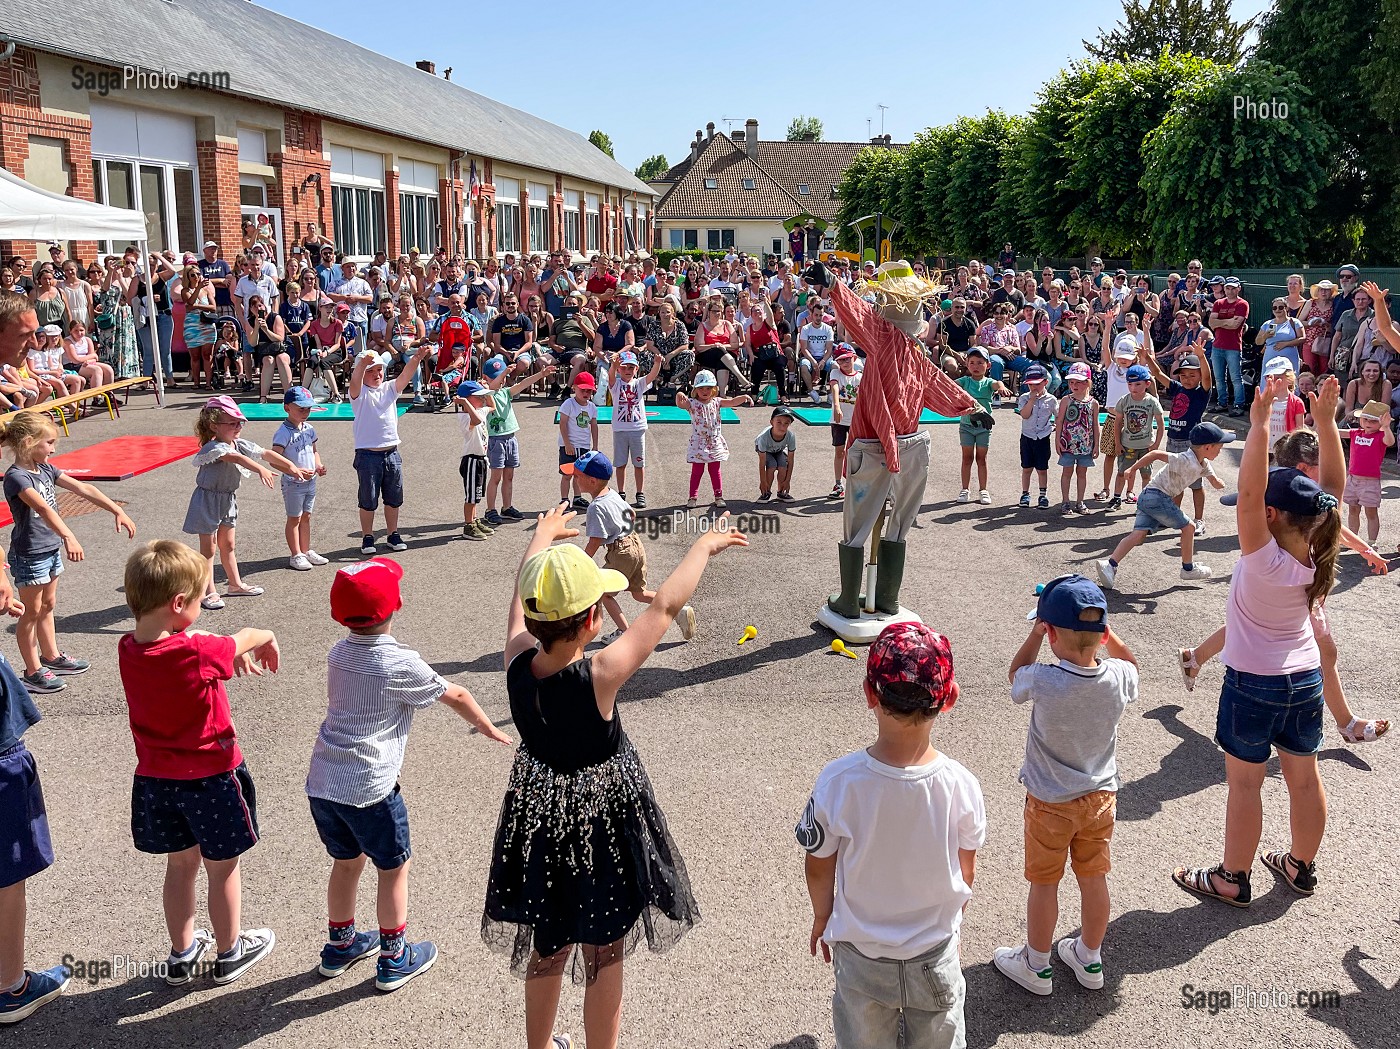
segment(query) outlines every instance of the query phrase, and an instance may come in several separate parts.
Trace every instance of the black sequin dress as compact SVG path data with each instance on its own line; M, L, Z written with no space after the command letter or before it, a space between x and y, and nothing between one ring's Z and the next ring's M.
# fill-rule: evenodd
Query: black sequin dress
M640 759L621 726L619 712L606 722L598 712L588 659L581 660L544 679L536 679L530 666L536 650L522 652L506 670L512 717L521 739L497 825L482 924L482 938L491 948L511 954L511 969L523 977L530 966L532 949L541 958L551 957L570 945L599 946L621 943L623 954L633 952L644 934L651 951L667 951L700 917L684 863L675 846ZM585 982L594 975L576 951L571 965L574 981Z

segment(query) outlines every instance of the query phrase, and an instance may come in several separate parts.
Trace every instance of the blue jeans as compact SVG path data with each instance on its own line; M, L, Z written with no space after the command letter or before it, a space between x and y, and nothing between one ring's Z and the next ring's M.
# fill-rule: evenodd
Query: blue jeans
M1215 386L1215 396L1218 403L1224 407L1227 403L1227 391L1233 389L1235 406L1243 408L1246 404L1245 391L1241 369L1241 352L1236 350L1223 350L1217 347L1213 347L1210 354Z
M1321 669L1315 669L1283 675L1256 675L1244 673L1226 667L1217 716L1216 743L1228 754L1248 763L1262 764L1269 759L1272 748L1284 753L1303 756L1318 753L1323 743L1323 687Z
M160 358L162 374L167 381L172 378L173 368L171 352L173 321L169 314L158 313L156 317L157 335L160 347ZM142 353L142 375L154 376L154 362L150 339L150 330L148 325L144 325L136 330Z

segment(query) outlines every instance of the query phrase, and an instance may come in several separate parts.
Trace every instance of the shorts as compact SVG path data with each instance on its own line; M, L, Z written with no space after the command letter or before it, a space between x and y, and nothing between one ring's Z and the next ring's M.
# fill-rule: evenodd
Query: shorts
M761 453L764 458L763 465L765 469L780 470L787 469L789 458L787 451L780 451L778 452L767 452Z
M973 426L965 422L960 422L958 430L960 447L967 448L988 448L992 430L986 427Z
M518 439L514 433L508 435L492 435L488 437L487 457L490 469L495 470L520 467L520 459Z
M558 447L559 472L562 476L564 466L575 462L577 458L592 450L585 445L579 444L575 444L575 453L571 454L562 446Z
M1144 478L1150 478L1151 472L1151 465L1141 466L1136 464L1151 450L1147 448L1122 448L1118 455L1118 468L1120 473L1125 475L1134 470L1138 470L1142 472Z
M645 443L647 430L620 430L613 429L613 464L617 469L630 464L637 469L644 469L646 465Z
M284 477L281 483L281 488L286 516L290 518L297 518L305 514L313 514L317 488L315 477L302 483Z
M485 494L488 469L486 457L475 455L463 455L459 464L459 473L462 478L464 487L464 502L474 504L481 502Z
M394 870L400 868L412 855L407 811L398 783L391 794L377 802L365 807L357 807L316 797L309 798L311 813L319 836L329 855L336 860L354 860L364 855L380 870Z
M1159 529L1181 530L1191 524L1191 520L1187 515L1165 492L1149 485L1139 494L1133 530L1155 531Z
M1052 803L1027 795L1024 810L1025 877L1030 884L1055 885L1063 878L1066 857L1076 877L1104 876L1111 870L1110 843L1114 828L1116 808L1116 791L1099 790L1068 801Z
M260 343L251 347L250 352L255 363L260 365L264 360L275 359L278 355L287 353L288 349L285 344L267 343Z
M1075 467L1080 468L1092 468L1095 463L1095 457L1087 454L1079 455L1068 452L1062 452L1058 458L1058 465L1067 468Z
M878 1049L899 1044L910 1049L943 1049L966 1045L965 1014L966 984L958 953L959 938L947 938L927 952L908 959L870 958L847 941L831 942L835 987L832 999L832 1018L837 1046L847 1049Z
M54 859L45 803L35 760L21 740L0 754L0 828L0 889L16 884L45 870L53 864ZM6 662L4 669L8 671L4 686L14 689L23 688Z
M241 763L235 770L213 776L189 780L177 780L137 775L133 777L131 822L134 845L138 851L156 854L176 853L198 846L203 857L215 861L233 859L252 848L259 841L254 784L245 764Z
M1379 477L1358 477L1348 473L1342 499L1347 506L1359 506L1369 508L1379 508L1381 501L1381 481Z
M832 447L837 448L843 448L848 444L849 425L837 424L831 424L831 439Z
M385 506L398 508L403 502L402 463L397 448L385 450L358 449L354 452L353 465L359 477L358 506L361 510L372 511L378 508L381 496Z
M1119 453L1120 448L1114 425L1117 414L1112 410L1108 410L1101 428L1100 451L1104 456L1115 456Z
M1032 438L1021 434L1020 441L1020 459L1022 468L1043 471L1048 469L1051 451L1051 438L1048 436L1040 438Z
M15 587L28 587L45 585L54 580L64 571L63 562L64 553L61 548L51 553L32 555L22 555L11 550L9 558L12 579Z
M608 545L606 549L603 567L617 571L627 578L629 593L637 593L646 589L646 558L645 549L640 538L634 534L629 534Z
M1186 451L1192 447L1189 440L1177 440L1168 438L1166 442L1166 451L1170 453L1178 453ZM1200 478L1189 486L1189 490L1196 491L1203 490L1204 479Z
M1268 760L1272 747L1283 753L1304 756L1318 753L1322 747L1324 701L1321 669L1315 669L1287 675L1258 675L1243 673L1227 667L1219 701L1215 741L1225 753L1251 764L1262 764Z

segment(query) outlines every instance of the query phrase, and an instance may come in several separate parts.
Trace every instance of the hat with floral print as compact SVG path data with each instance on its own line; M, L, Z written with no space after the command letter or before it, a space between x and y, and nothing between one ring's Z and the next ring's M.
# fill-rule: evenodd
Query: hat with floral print
M900 622L886 627L872 645L868 654L866 680L878 695L890 686L899 683L915 684L927 690L933 702L931 712L936 713L950 707L956 698L950 640L925 625L915 622Z

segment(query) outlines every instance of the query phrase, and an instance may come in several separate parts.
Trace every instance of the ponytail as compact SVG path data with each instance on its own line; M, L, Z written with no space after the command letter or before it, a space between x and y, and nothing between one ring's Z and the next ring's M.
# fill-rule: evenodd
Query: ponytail
M1330 592L1336 580L1342 519L1334 498L1330 507L1322 511L1321 515L1315 519L1309 538L1310 554L1314 567L1314 580L1306 591L1310 610L1315 610L1318 605Z

